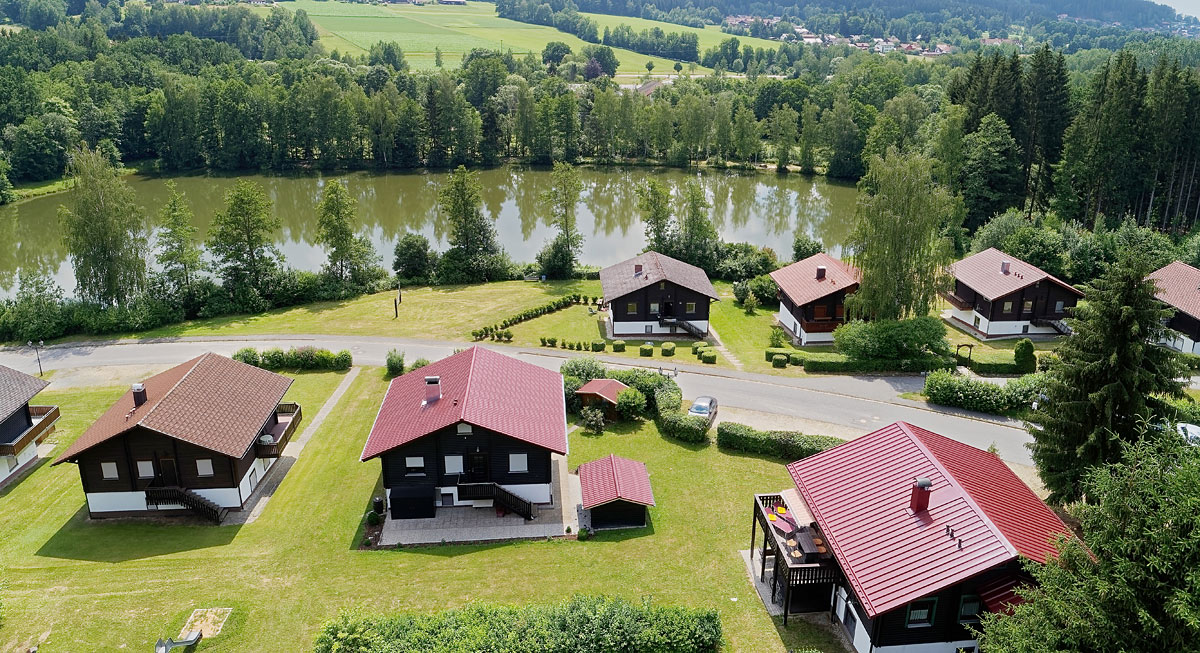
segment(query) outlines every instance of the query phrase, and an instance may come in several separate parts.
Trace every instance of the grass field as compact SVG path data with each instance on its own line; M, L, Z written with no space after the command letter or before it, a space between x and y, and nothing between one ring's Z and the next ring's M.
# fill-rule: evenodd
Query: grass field
M327 50L362 54L379 41L393 41L400 45L410 66L420 69L435 68L435 48L440 48L443 55L443 65L450 68L457 67L463 55L474 48L511 50L515 53L540 52L549 41L565 42L576 52L588 44L579 38L551 27L524 23L497 17L494 4L472 0L465 6L437 5L374 5L313 0L298 0L284 4L289 10L304 9L318 29L322 43ZM635 74L644 72L646 60L654 60L656 73L672 71L673 61L620 49L614 49L620 63L619 72ZM677 27L681 30L693 29L644 20L669 30Z
M784 488L790 480L782 464L752 456L728 455L711 446L682 445L662 438L651 424L623 427L598 437L572 432L570 466L611 453L642 459L650 468L657 503L650 528L600 536L587 542L547 541L364 552L356 550L362 516L379 485L379 464L358 462L358 454L387 387L378 369L367 368L357 378L331 417L311 440L258 520L249 525L220 527L144 522L88 522L75 467L44 465L0 494L0 563L5 622L0 629L0 650L22 650L38 644L43 651L148 650L157 638L176 634L194 608L229 607L235 610L221 635L204 641L202 651L307 651L320 624L341 610L361 606L374 611L432 611L476 601L515 603L551 601L577 593L606 593L670 604L711 607L720 611L730 650L761 652L803 647L840 651L830 635L797 619L786 630L768 616L751 589L738 550L746 546L751 493ZM57 450L78 435L124 388L47 392L38 400L58 403L62 409ZM337 373L301 375L292 392L315 412L341 377Z
M635 32L639 32L657 27L666 32L695 32L698 36L699 51L702 55L709 48L716 47L723 41L734 36L720 31L720 27L716 25L709 25L702 29L665 22L634 17L589 13L581 14L596 21L601 35L606 27L615 28L622 24L630 26ZM779 41L741 36L736 36L742 48L746 45L756 48L764 48L770 50L777 50L780 45Z

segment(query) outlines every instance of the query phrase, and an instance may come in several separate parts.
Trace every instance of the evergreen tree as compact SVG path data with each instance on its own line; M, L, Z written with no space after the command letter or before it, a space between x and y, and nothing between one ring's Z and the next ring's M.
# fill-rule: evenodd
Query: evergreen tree
M196 239L198 229L194 224L194 215L183 194L178 191L173 181L167 181L167 187L169 194L167 202L159 212L159 230L157 236L159 251L157 259L168 289L177 296L182 298L190 311L194 303L194 285L203 269L202 250Z
M677 237L672 221L670 202L670 191L667 186L657 179L649 178L645 185L637 188L638 201L637 205L645 230L646 249L674 257Z
M1146 279L1152 269L1145 257L1135 250L1126 250L1114 265L1084 290L1085 295L1068 320L1074 332L1057 351L1060 360L1049 372L1045 391L1046 397L1030 420L1033 459L1054 503L1077 500L1083 492L1083 479L1090 468L1115 463L1121 456L1121 442L1139 438L1138 422L1164 414L1162 396L1182 396L1181 378L1186 374L1176 352L1156 344L1165 333L1165 321L1172 313L1155 298L1155 281Z
M70 255L77 282L77 293L81 299L107 305L117 305L125 303L137 295L146 283L146 263L143 257L147 241L142 210L136 205L133 191L99 151L83 148L74 152L70 166L71 206L59 208L59 221L62 226L64 242Z
M1054 53L1047 44L1029 57L1029 65L1023 80L1023 100L1025 111L1024 160L1024 180L1030 215L1036 207L1044 207L1052 191L1052 170L1062 156L1063 136L1070 122L1070 99L1069 80L1062 52Z
M449 226L448 240L450 247L439 260L438 279L440 283L471 283L498 280L507 274L507 262L500 247L492 221L483 214L480 184L476 173L470 172L463 166L459 166L439 191L438 198L441 215Z
M926 141L926 154L934 160L934 177L937 182L947 187L953 192L961 191L962 171L965 160L965 131L966 109L960 105L949 105L940 112L931 117L927 124L931 132Z
M265 307L272 280L283 259L274 245L275 236L281 226L281 220L273 213L271 201L261 186L249 180L240 180L224 195L225 207L214 216L208 235L208 247L223 277L225 288L233 297L236 304L243 310L260 310Z
M1022 185L1020 151L1007 126L997 114L989 114L983 118L977 131L964 138L964 158L960 182L967 215L967 230L972 231L988 219L1010 207L1020 205L1022 196Z
M538 261L541 266L543 274L552 279L568 279L573 276L578 256L582 247L583 237L576 227L575 210L583 187L576 169L569 164L560 162L555 164L551 177L551 187L541 197L543 204L549 208L552 222L558 230L558 234L545 246L538 256Z
M937 184L932 178L932 161L918 154L901 154L893 150L886 158L874 157L860 185L864 195L859 201L854 224L847 245L852 262L862 271L860 288L846 299L847 310L853 317L881 319L902 319L927 315L947 282L942 268L949 262L951 247L941 234L957 213L956 201L945 188Z
M799 115L790 105L784 104L773 108L768 119L768 125L770 140L776 156L776 170L780 172L786 172L791 161L791 152L797 141Z
M349 193L343 180L330 180L317 206L317 243L323 245L328 251L325 273L338 282L352 284L360 286L368 281L378 261L373 245L367 237L354 233L359 220L356 209L357 202Z

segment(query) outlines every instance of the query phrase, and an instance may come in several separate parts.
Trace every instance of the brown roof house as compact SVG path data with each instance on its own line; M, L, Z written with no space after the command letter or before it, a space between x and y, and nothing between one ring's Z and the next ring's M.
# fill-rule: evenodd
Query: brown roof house
M980 339L1016 337L1028 334L1064 334L1070 331L1063 320L1083 295L1076 288L1032 265L994 248L990 248L950 265L949 270L955 281L953 291L944 295L952 307L943 317L959 325Z
M1170 330L1162 343L1183 352L1195 354L1200 353L1200 270L1180 261L1175 261L1152 273L1149 278L1155 281L1157 289L1156 297L1176 311L1167 324Z
M705 272L700 268L655 252L651 251L600 270L600 276L605 304L609 307L609 318L612 335L616 337L638 335L687 333L700 338L707 336L710 301L720 300Z
M14 480L18 475L35 465L38 459L37 446L53 431L59 416L58 406L46 406L30 405L30 401L49 384L45 380L0 365L0 486Z
M858 290L861 274L857 268L825 253L819 253L770 273L778 288L780 307L776 317L780 324L802 345L833 342L833 331L845 321L845 297Z
M194 513L219 522L229 510L241 510L285 447L301 417L299 405L280 403L293 380L210 352L135 384L67 449L53 464L71 462L77 464L91 517L103 517Z

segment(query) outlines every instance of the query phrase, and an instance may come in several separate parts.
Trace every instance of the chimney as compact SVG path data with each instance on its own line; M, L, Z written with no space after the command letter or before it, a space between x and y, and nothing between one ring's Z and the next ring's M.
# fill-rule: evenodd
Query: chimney
M425 376L425 389L426 387L425 400L426 404L435 402L441 398L442 393L440 381L440 376Z
M927 511L932 484L929 478L919 477L915 479L910 500L910 508L915 515Z
M826 270L827 272L826 266L818 266L816 269L816 280L822 280L826 278Z
M643 264L634 264L634 276L636 277L641 275L643 271Z
M134 383L131 387L133 395L135 408L139 407L145 403L147 399L147 395L145 387L143 383Z
M1005 260L1001 262L1001 273L1006 275L1010 273L1010 261Z

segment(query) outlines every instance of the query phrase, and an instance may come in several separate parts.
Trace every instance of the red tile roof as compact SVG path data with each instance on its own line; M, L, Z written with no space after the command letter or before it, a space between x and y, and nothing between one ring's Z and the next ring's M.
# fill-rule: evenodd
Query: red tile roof
M603 294L606 301L611 301L652 284L662 281L669 281L714 299L719 298L706 273L700 268L656 252L649 251L627 260L602 269L600 273ZM643 266L641 274L635 274L635 267L638 263Z
M1175 261L1152 273L1149 278L1154 280L1158 288L1156 295L1163 302L1190 316L1200 319L1200 270L1180 261Z
M241 458L253 444L293 381L289 378L212 353L207 353L149 378L144 382L147 398L144 404L135 408L132 390L128 391L56 459L54 465L72 460L88 449L138 426L229 456Z
M901 421L787 467L867 613L871 618L1022 556L1041 562L1054 553L1053 540L1060 534L1070 534L1066 526L997 456ZM928 510L916 517L908 510L913 483L920 476L933 481ZM953 529L954 538L947 536L946 527Z
M562 374L480 347L473 347L396 378L391 382L361 455L364 461L459 422L464 422L563 454L567 454L566 417ZM426 403L426 376L440 376L441 399Z
M612 404L616 404L619 393L629 387L619 381L612 379L593 379L585 384L576 391L576 395L589 395L600 396Z
M644 463L610 454L608 457L582 464L579 468L579 475L582 491L582 508L588 509L618 500L622 500L646 506L654 506L655 503L650 484L648 472Z
M954 277L990 301L995 300L1044 280L1048 280L1080 296L1082 292L1065 282L1032 265L994 248L990 248L950 265L948 269ZM1002 263L1007 261L1010 265L1008 273L1002 273Z
M0 421L6 419L17 411L27 405L29 401L48 385L48 382L40 378L29 375L8 367L0 365Z
M862 275L856 267L822 252L774 271L770 275L782 292L797 306L804 305L841 290L856 290ZM816 274L818 266L826 267L826 278L818 280Z

